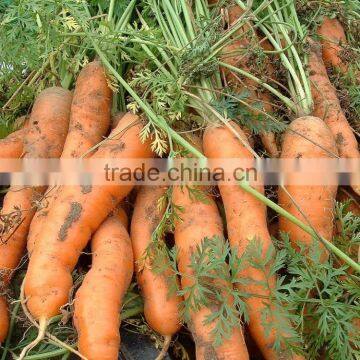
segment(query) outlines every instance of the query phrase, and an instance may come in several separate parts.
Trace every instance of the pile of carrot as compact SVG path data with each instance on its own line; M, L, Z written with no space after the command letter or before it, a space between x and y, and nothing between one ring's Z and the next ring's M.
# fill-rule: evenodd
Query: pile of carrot
M120 350L121 313L126 293L132 281L136 282L144 304L144 318L151 329L163 337L162 349L157 359L164 358L173 340L185 325L191 333L195 344L196 360L222 359L239 360L252 358L251 349L245 339L247 330L265 360L305 359L304 355L291 353L284 347L276 351L274 345L279 337L286 338L291 335L278 331L277 323L293 326L287 318L264 318L265 311L272 308L271 291L277 285L277 274L261 272L257 266L249 264L239 272L237 284L220 284L235 291L250 293L244 300L249 319L246 329L242 318L218 347L214 345L215 321L207 321L219 308L218 299L214 299L206 306L191 311L187 322L182 318L181 305L189 296L184 290L194 285L194 273L191 267L191 256L202 246L204 239L216 238L222 245L228 241L231 249L239 258L244 257L249 246L255 241L261 250L260 263L274 246L269 230L267 206L258 199L265 194L264 185L250 181L249 185L258 193L257 197L237 185L218 182L214 188L189 184L185 186L136 186L127 184L89 185L85 186L27 187L11 186L4 197L0 217L0 344L5 343L9 329L11 305L8 301L12 279L22 259L29 257L20 302L38 328L38 336L22 350L18 359L24 359L47 335L48 327L54 317L60 315L63 307L73 299L73 321L78 337L76 355L89 360L116 360ZM58 87L50 87L38 94L29 115L20 128L0 141L0 159L42 158L141 159L154 157L151 135L144 141L144 117L129 112L112 114L113 94L105 64L97 59L84 66L77 78L73 91ZM325 17L317 32L321 43L308 39L310 47L308 70L314 107L311 114L294 118L281 137L265 131L259 135L268 155L282 159L341 158L360 159L357 137L347 120L328 72L331 67L344 74L350 68L342 53L346 40L344 29L338 20ZM338 185L290 185L278 189L278 204L290 215L309 226L322 238L331 241L334 233L334 213ZM226 124L214 122L201 129L200 150L208 159L229 159L254 160L255 147L247 129L230 120ZM249 59L241 54L254 40L270 51L274 48L261 38L260 31L252 32L251 20L233 35L234 39L221 53L222 61L250 72ZM220 69L224 84L239 94L248 89L253 101L263 101L263 112L273 113L272 96L260 90L260 85L254 81L240 78L229 69ZM279 217L279 231L287 233L294 249L311 247L315 237L286 217ZM72 299L71 294L74 287L73 274L82 253L90 243L92 264ZM230 28L245 12L235 4L226 9L226 27ZM166 204L179 210L179 216L174 218L173 228L161 230L167 214ZM171 245L170 236L176 248L175 270L167 251ZM162 271L157 271L154 259L157 252L162 252ZM329 248L321 241L322 262L329 257ZM188 187L204 194L204 199L194 199ZM123 205L126 198L134 201L132 212ZM355 199L360 193L360 185L352 180ZM277 75L270 63L269 76L275 79ZM225 302L232 305L235 299L225 294ZM219 212L219 202L223 205L224 213ZM254 116L260 111L252 109Z

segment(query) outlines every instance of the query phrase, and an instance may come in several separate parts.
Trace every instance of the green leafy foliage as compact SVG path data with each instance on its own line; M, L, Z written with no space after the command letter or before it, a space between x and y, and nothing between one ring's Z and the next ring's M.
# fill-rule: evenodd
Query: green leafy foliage
M255 134L258 134L262 132L272 132L276 133L284 131L287 125L272 114L268 114L263 110L264 104L260 101L249 101L250 92L246 89L239 93L225 92L223 97L213 102L212 106L225 118L237 121L240 125L245 127ZM257 111L257 115L253 113Z
M343 203L336 202L335 211L335 221L337 225L337 233L334 238L334 242L340 249L346 253L351 255L353 259L358 261L358 251L360 244L360 217L354 215L349 209L350 201Z
M178 272L176 263L178 254L177 250L172 252L172 263L174 267L174 272L185 278L192 284L178 291L179 295L184 296L184 300L181 307L183 316L186 321L191 321L191 314L198 311L204 307L211 307L211 313L205 318L205 324L211 323L216 325L212 331L215 346L219 346L224 339L230 337L234 328L241 326L241 316L246 314L246 307L242 297L245 295L232 287L238 280L231 271L230 264L235 264L239 271L242 267L241 260L231 252L228 243L222 238L218 237L210 238L205 238L193 251L190 258L189 269L186 274Z
M286 277L291 279L290 284L284 293L285 306L296 311L298 317L296 322L302 333L309 358L316 359L320 354L325 353L327 359L356 359L359 354L359 334L356 323L360 315L359 302L359 280L356 276L350 275L348 266L338 266L331 255L326 262L320 262L320 250L316 243L309 249L303 249L299 252L292 248L288 240L285 236L282 243L283 251L287 252L284 265L288 275Z

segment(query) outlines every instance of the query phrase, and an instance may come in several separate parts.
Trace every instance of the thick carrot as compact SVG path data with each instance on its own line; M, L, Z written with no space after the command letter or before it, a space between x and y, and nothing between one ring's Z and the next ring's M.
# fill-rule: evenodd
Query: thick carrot
M309 76L311 83L312 93L314 101L314 110L313 115L322 119L328 125L334 136L340 157L360 159L360 155L357 141L353 132L342 110L336 93L336 89L332 86L326 71L325 66L318 51L319 50L314 48L310 53L309 62L310 73ZM353 189L360 195L360 184L353 184Z
M322 23L317 30L317 33L320 37L322 48L322 57L326 65L327 66L331 66L339 70L343 73L346 73L348 70L348 64L344 61L343 56L343 52L344 48L343 46L347 44L346 36L343 27L339 21L339 20L335 18L331 19L325 16Z
M333 231L334 209L337 186L321 185L304 185L300 186L296 185L289 185L285 187L286 191L281 188L279 190L279 204L286 210L301 220L305 223L309 223L320 235L328 240L332 239ZM322 120L311 116L307 116L294 120L285 134L283 140L281 158L288 159L331 158L330 153L336 153L336 147L333 135L330 130ZM283 217L279 218L279 229L284 232L289 233L290 239L295 248L300 243L309 247L313 240L311 236ZM324 259L327 255L324 247Z
M54 158L60 156L64 144L69 122L70 105L72 96L70 92L61 88L54 87L44 90L37 98L32 110L29 127L24 138L24 156L28 158L43 158L47 157ZM24 252L30 223L35 212L35 208L34 203L45 189L39 188L12 186L6 195L1 213L0 227L1 231L0 238L0 282L4 287L9 283L11 275L18 265Z
M251 48L251 37L257 36L252 30L250 25L246 24L236 32L237 38L232 41L229 45L225 46L223 50L224 54L223 61L226 63L236 67L240 67L246 71L251 72L250 66L251 60L246 53L247 49ZM260 100L263 103L262 110L270 114L273 113L273 108L271 104L271 97L269 93L259 91L258 86L255 82L247 78L245 79L241 79L230 71L224 69L226 79L230 87L235 91L240 93L246 89L250 94L250 100L255 103ZM271 157L279 157L279 152L276 142L275 133L262 131L260 135L264 147ZM228 7L228 19L230 27L242 16L244 12L238 5L233 5ZM274 73L273 67L269 63L268 70L272 77ZM261 113L257 110L253 109L250 110L256 117ZM269 47L271 44L261 42L264 48Z
M84 67L80 73L76 83L71 109L71 114L69 131L61 158L79 158L87 151L103 139L109 128L112 97L112 92L108 85L104 69L100 61L95 60Z
M77 80L71 106L71 111L69 129L61 156L61 158L78 158L84 155L105 137L108 131L110 124L110 116L112 93L108 85L103 66L99 61L93 61L85 66L81 71ZM44 203L42 208L37 211L32 221L29 233L27 246L30 256L33 249L35 241L47 216L49 210L58 193L58 187L48 189Z
M170 264L166 270L160 274L154 272L151 257L146 257L147 251L152 243L152 235L156 228L159 224L164 213L165 209L158 209L158 201L167 191L167 187L155 186L144 186L138 191L131 224L131 238L134 255L137 280L144 300L144 314L147 321L151 328L166 337L167 343L173 334L174 334L180 329L181 325L179 313L179 306L181 299L179 296L170 294L169 285L169 279L171 279L171 271ZM154 252L150 251L150 254Z
M268 249L273 246L268 230L267 223L266 206L236 185L218 184L225 209L228 234L231 247L237 250L239 256L243 256L251 241L256 240L260 241L262 248L262 252L264 256ZM264 321L270 324L278 320L271 318L263 320L263 313L268 307L272 308L270 297L270 289L258 283L267 281L269 277L269 287L275 287L276 278L257 269L249 266L240 273L240 277L250 279L250 283L244 289L240 284L238 289L254 295L243 300L247 303L250 322L249 326L250 332L266 360L278 359L280 355L273 348L277 335L287 336L285 334L277 334L276 325L268 333L264 326ZM233 134L226 126L220 127L208 127L205 132L203 141L204 153L209 158L235 158L248 160L254 157L249 151ZM235 123L230 123L242 137L243 141L247 141L246 136ZM255 187L259 192L264 192L263 186L257 185ZM303 359L300 355L292 358ZM281 322L286 322L286 319L281 319Z
M175 205L183 208L180 214L181 220L176 221L175 226L175 242L178 249L178 267L182 275L181 280L181 285L183 289L193 285L194 280L191 276L193 271L190 267L191 255L202 242L206 238L219 237L220 242L223 237L223 226L221 218L215 202L209 195L206 203L191 198L188 191L185 187L175 186L173 190L173 196L172 200ZM222 344L216 348L213 344L214 340L212 332L217 323L213 322L205 325L205 320L216 310L218 306L215 302L208 307L203 307L198 311L190 313L191 319L189 326L194 338L196 347L196 360L219 359L229 360L236 359L249 359L249 357L241 327L233 328L231 338L224 338Z
M91 236L114 208L129 192L132 188L131 184L122 185L111 183L107 185L85 186L64 186L60 188L59 195L50 209L45 223L40 232L30 259L28 270L25 280L25 294L28 298L27 305L32 315L39 320L42 327L46 326L47 320L60 312L60 307L66 304L72 284L72 278L71 274L83 249ZM101 145L96 153L96 158L116 158L129 159L146 158L152 156L149 142L142 143L139 137L142 127L138 117L127 113L110 135L109 139Z
M133 271L133 257L131 243L127 228L128 222L126 214L123 209L116 209L100 226L94 235L91 242L92 256L92 267L86 275L81 286L77 292L75 298L74 323L78 333L78 350L89 360L117 360L119 355L120 341L120 314L123 298L131 282Z

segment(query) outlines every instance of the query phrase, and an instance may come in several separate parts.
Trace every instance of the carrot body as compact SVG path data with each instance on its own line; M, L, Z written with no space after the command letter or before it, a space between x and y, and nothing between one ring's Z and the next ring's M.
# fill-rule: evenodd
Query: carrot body
M74 323L78 333L78 346L80 353L90 360L117 360L120 346L120 314L123 298L131 282L133 271L133 259L131 243L127 228L127 218L125 212L121 209L116 211L102 223L94 235L91 242L92 256L92 267L86 275L82 284L76 294L75 300ZM120 215L117 211L121 211Z
M314 229L322 236L328 240L332 239L333 231L334 209L337 186L331 186L327 185L323 186L318 185L312 186L304 185L300 186L294 185L287 185L286 189L294 200L295 204L283 189L279 188L279 204L286 210L301 220L305 223L309 222ZM288 130L284 135L281 158L301 158L305 159L310 158L328 158L332 156L323 149L336 154L336 145L332 134L329 128L318 118L309 116L295 119L290 125ZM296 248L300 242L308 247L313 241L311 236L283 217L279 218L279 229L284 232L289 233L291 241ZM301 209L301 213L298 209L297 205ZM324 257L328 256L324 251ZM321 148L315 144L321 145Z
M14 125L18 130L13 132L6 137L0 140L0 159L20 158L22 155L24 150L23 147L23 141L28 129L29 124L29 120L27 116L21 116L15 120Z
M189 266L191 259L191 255L205 238L219 237L220 242L223 237L223 229L222 220L214 200L209 195L207 204L190 198L189 194L187 189L175 186L173 190L173 196L172 200L175 205L181 207L183 211L180 213L181 221L176 221L175 226L175 242L179 252L178 257L178 268L182 274L181 283L182 288L193 285L192 270ZM229 360L238 359L249 359L249 358L239 320L239 327L234 329L230 339L224 339L222 344L218 347L214 347L213 343L214 339L211 333L216 324L214 322L207 325L204 322L208 316L212 314L217 305L214 303L207 307L202 307L198 312L192 312L189 327L192 332L196 346L196 356L197 360L217 359Z
M309 61L311 86L314 102L314 110L313 115L322 119L328 125L334 136L340 157L349 158L354 158L359 159L360 155L356 138L341 108L335 89L332 85L326 72L325 66L318 52L314 50L310 53ZM354 190L360 195L360 184L353 184Z
M23 143L24 131L25 130L21 129L12 133L5 138L4 139L0 139L0 159L13 158L20 158L23 152Z
M71 98L72 96L70 92L61 88L54 88L45 89L37 98L32 111L29 126L24 135L24 156L30 158L43 158L47 157L54 158L60 156L63 146L68 128ZM12 186L5 197L3 207L1 211L2 219L0 223L1 232L0 237L0 290L4 287L8 285L12 274L18 265L25 249L29 227L35 211L33 203L36 199L46 189L38 188ZM6 315L1 316L6 322ZM1 301L5 301L4 297Z
M69 292L72 286L72 278L71 273L77 262L81 252L86 245L91 236L114 208L129 192L132 188L131 184L122 185L110 183L106 185L85 187L79 186L64 186L60 188L59 195L50 209L45 223L40 232L30 259L28 270L25 280L25 294L29 299L27 304L30 311L35 318L40 320L48 319L59 313L60 309L68 300ZM107 141L103 143L95 154L97 158L116 158L131 159L152 157L149 141L144 144L140 141L139 134L142 128L137 116L127 114L113 131Z
M237 250L239 256L243 255L251 241L256 240L261 242L263 256L272 244L267 226L266 207L261 202L251 195L246 192L236 185L218 184L225 209L228 234L231 247ZM266 308L271 305L270 300L265 299L270 297L270 293L269 289L253 282L267 282L265 274L257 269L249 266L241 272L240 276L251 280L244 290L239 284L239 289L254 295L248 298L244 299L248 307L250 332L266 360L279 359L279 354L272 348L276 339L276 331L273 327L268 334L263 324L263 319L262 315ZM232 133L227 127L208 127L205 132L203 145L205 155L210 158L227 158L252 159L253 155L245 147ZM235 123L230 124L238 131L244 141L247 141L245 135ZM275 286L276 277L268 275L271 288ZM262 186L256 185L255 188L260 192L264 191ZM265 322L273 323L276 319L266 319ZM293 357L295 358L302 359L302 357Z
M157 332L165 336L173 335L180 329L181 325L179 313L179 305L182 299L176 295L170 295L169 286L168 282L171 275L170 263L167 270L160 274L156 274L152 268L151 260L148 258L144 261L147 249L152 244L152 234L161 220L165 209L161 210L158 209L157 202L165 193L167 188L158 186L147 186L141 188L138 193L131 224L131 238L134 255L137 280L144 300L144 314L147 321L151 328Z
M48 156L51 158L59 157L61 153L67 132L69 118L71 95L69 91L59 88L49 88L41 93L35 103L31 115L29 128L24 139L24 156L30 158L44 158ZM0 227L4 229L9 229L1 234L0 255L0 270L10 272L18 265L26 244L26 238L31 220L35 212L33 204L37 196L41 195L43 188L18 187L11 187L5 197L1 214L4 217L9 214L16 214L16 220L13 227L8 228L7 221L0 223Z
M324 17L322 24L318 27L317 34L321 37L322 53L322 57L326 65L339 69L342 73L346 73L348 70L348 64L342 60L343 45L347 44L346 36L343 28L340 22L336 18L332 19Z
M85 66L80 73L76 83L75 89L71 106L71 111L69 129L61 156L61 158L78 158L82 156L102 140L106 135L110 125L110 116L112 93L108 85L103 66L99 61L93 61ZM27 248L31 256L35 241L39 233L46 218L51 205L57 197L58 187L55 188L49 188L46 195L46 201L43 208L37 211L32 221L29 233Z
M69 131L61 158L79 158L87 151L102 140L106 135L110 125L110 117L112 97L112 92L108 85L104 69L100 61L95 60L84 67L80 73L76 83L71 109L71 114Z

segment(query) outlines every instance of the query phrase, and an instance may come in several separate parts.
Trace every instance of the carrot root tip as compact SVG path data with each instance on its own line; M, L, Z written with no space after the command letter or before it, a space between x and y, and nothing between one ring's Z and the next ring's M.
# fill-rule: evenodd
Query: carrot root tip
M47 326L47 320L44 318L39 321L38 335L33 341L23 348L18 358L18 360L23 360L29 351L35 347L37 345L44 339Z
M164 337L164 340L163 347L160 353L155 360L163 360L167 353L171 343L172 337L171 335L168 335Z

